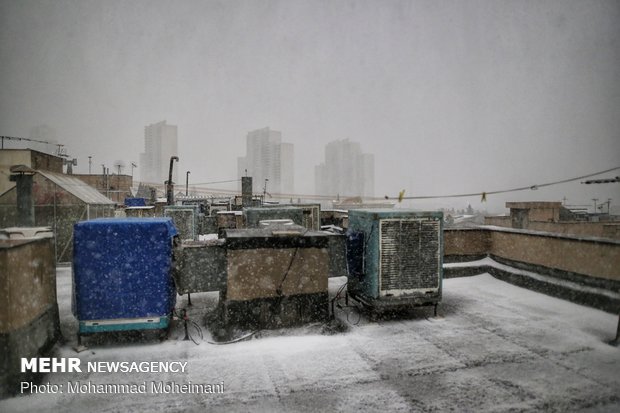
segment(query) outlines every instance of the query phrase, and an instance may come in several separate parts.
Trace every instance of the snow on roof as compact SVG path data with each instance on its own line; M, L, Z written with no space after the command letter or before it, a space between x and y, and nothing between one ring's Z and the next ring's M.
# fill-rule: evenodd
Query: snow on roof
M44 171L38 171L39 174L50 180L63 189L75 196L82 201L88 204L97 204L114 205L114 202L83 181L70 175L60 174Z
M618 368L620 364L620 351L606 343L615 334L618 316L524 289L486 275L446 279L438 317L429 316L429 310L418 309L412 317L374 321L358 315L353 307L338 308L335 315L349 326L346 332L329 335L320 334L320 327L307 326L283 331L263 331L260 338L224 345L210 345L210 331L201 324L205 335L197 347L192 341L184 341L183 322L175 323L166 341L142 338L123 343L111 338L94 341L90 350L78 353L73 350L77 321L71 314L71 268L59 267L57 277L60 320L68 342L58 345L59 357L79 357L83 370L87 363L134 362L186 362L186 372L165 374L155 372L127 373L108 371L89 373L53 373L46 375L42 382L65 387L64 394L25 394L0 401L0 411L24 412L43 411L209 411L336 411L353 412L376 411L536 411L543 410L566 411L617 411ZM223 394L70 394L66 383L121 384L161 383L225 383ZM191 294L194 306L187 308L190 319L201 320L208 308L215 308L219 295L215 293ZM334 295L347 278L329 278L329 290ZM179 307L188 301L183 297L176 300Z

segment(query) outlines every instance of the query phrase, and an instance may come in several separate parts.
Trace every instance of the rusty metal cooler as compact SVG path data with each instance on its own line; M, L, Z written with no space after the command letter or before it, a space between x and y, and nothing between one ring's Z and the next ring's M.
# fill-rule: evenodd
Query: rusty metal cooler
M179 238L182 240L196 240L198 236L198 223L199 205L169 205L164 207L164 216L172 218L174 225L178 232Z
M295 203L293 204L288 204L266 205L262 207L263 209L276 208L297 208L302 210L302 222L299 224L308 229L317 231L320 230L321 223L320 222L321 212L320 203Z
M442 288L443 228L443 213L435 211L427 212L408 210L351 210L349 214L348 257L350 272L348 286L349 293L355 298L370 306L380 309L398 306L425 305L435 305L441 300Z
M289 219L298 225L303 226L304 222L304 209L291 206L285 206L278 205L270 207L262 207L244 208L243 212L245 219L247 228L260 228L260 221L266 220Z
M325 321L329 316L328 293L328 276L330 269L329 244L329 235L296 226L294 228L230 230L226 232L226 259L227 277L226 288L222 295L220 310L223 322L228 325L239 325L258 328L274 328L295 325L311 321Z

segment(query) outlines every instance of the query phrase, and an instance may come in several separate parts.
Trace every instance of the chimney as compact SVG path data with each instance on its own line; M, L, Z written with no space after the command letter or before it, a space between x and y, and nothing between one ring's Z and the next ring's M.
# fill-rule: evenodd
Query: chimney
M18 217L17 226L30 227L35 226L35 219L33 193L33 177L36 171L24 165L15 165L10 168L10 181L16 182L17 200L17 209Z
M242 184L242 206L245 207L251 207L252 201L252 177L245 176L241 178Z

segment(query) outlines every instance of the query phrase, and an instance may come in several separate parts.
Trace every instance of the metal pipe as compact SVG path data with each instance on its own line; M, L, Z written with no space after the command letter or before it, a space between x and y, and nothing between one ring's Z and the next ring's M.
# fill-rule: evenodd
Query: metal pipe
M169 174L169 178L167 182L166 181L167 195L167 205L173 205L174 203L174 186L172 181L173 167L173 162L176 160L178 163L179 159L177 156L172 156L170 159Z
M190 171L187 171L186 174L186 191L185 195L188 196L188 182Z
M267 184L269 180L267 179L269 178L265 178L264 183L263 198L263 202L266 197L267 191Z
M119 163L117 166L118 173L117 176L117 198L116 200L119 204L120 202L120 197L121 187L120 189L121 184L120 180L121 170L121 166Z

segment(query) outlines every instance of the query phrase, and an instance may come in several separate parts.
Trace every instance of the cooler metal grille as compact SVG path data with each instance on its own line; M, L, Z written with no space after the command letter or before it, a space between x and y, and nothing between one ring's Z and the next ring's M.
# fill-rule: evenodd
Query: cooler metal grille
M312 221L313 229L316 230L320 230L320 208L319 206L316 206L312 207Z
M180 240L194 240L196 236L194 216L194 209L165 209L164 216L171 217L178 232Z
M436 220L404 219L382 219L380 223L380 291L395 290L408 290L435 289L439 288L440 266L440 222Z
M313 206L302 206L301 208L303 211L303 226L308 229L317 231L320 230L320 215L319 206Z

